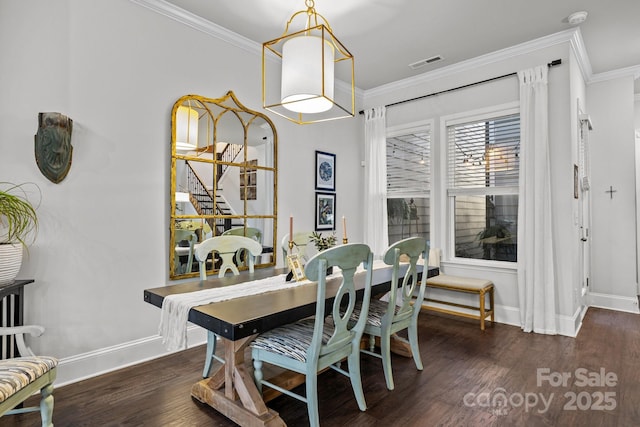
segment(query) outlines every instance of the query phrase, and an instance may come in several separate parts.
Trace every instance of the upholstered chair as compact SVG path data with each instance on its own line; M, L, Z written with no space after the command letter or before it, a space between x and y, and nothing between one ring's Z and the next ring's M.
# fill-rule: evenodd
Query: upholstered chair
M44 356L36 356L26 344L24 339L24 335L40 336L44 331L43 327L35 325L27 325L12 327L0 327L0 336L14 335L20 356L8 359L0 360L0 417L5 415L40 411L42 427L53 427L52 416L54 403L53 392L53 384L56 378L58 360L52 357ZM16 407L39 390L41 397L39 406L33 407Z
M328 249L318 253L307 262L305 268L305 276L312 281L317 281L317 300L315 316L290 324L279 327L258 336L251 344L254 369L254 378L259 391L264 385L307 403L310 426L319 426L319 418L317 388L318 374L326 368L331 368L349 377L359 407L362 411L367 410L361 383L359 346L366 320L366 315L371 293L372 273L372 255L368 246L363 244L347 244ZM264 362L305 375L306 389L306 398L276 385L264 378L263 369ZM363 317L357 322L350 322L351 315L358 301ZM338 291L330 307L325 306L329 288ZM342 273L326 276L327 268L337 266ZM339 365L345 358L348 362L348 371L343 370ZM356 281L364 288L364 292L356 293ZM356 274L357 267L364 264L364 270Z
M388 301L373 299L370 304L364 331L365 335L369 335L369 348L360 350L364 353L381 358L387 387L390 391L394 389L391 359L391 335L406 329L413 359L418 370L424 370L419 350L417 330L417 322L425 292L427 275L426 270L426 261L424 266L425 272L418 282L418 262L421 256L424 261L428 259L429 247L424 238L416 237L411 237L395 243L386 250L383 256L384 263L392 266L392 280L398 287L396 293L392 290L388 295ZM375 337L380 338L380 353L375 353ZM354 315L354 321L358 321L362 314L357 306ZM394 339L403 339L398 336Z

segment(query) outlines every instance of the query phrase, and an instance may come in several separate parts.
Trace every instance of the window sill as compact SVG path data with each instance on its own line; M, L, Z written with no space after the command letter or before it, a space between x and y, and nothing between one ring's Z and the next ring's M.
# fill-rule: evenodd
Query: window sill
M447 265L453 268L476 269L490 271L490 270L504 272L517 272L517 262L497 261L479 260L459 258L455 258L450 260L440 262L446 271Z

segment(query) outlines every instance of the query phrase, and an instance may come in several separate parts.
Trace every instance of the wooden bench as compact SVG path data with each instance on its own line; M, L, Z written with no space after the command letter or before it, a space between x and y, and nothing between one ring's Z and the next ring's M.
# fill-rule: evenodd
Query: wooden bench
M485 330L485 321L489 316L492 325L494 321L494 286L492 282L488 280L446 275L441 274L427 279L426 286L432 288L475 294L479 295L479 306L473 306L446 301L429 298L425 298L422 308L433 311L480 320L480 326L481 330ZM461 308L478 312L478 314L457 310L450 309L436 305L430 303ZM487 308L485 302L485 295L489 294L489 307Z

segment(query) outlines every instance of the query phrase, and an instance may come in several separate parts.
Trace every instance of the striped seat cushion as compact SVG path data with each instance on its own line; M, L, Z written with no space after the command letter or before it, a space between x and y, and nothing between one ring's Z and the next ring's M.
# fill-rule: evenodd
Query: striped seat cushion
M367 324L374 326L379 327L381 326L382 318L387 311L388 307L388 302L375 299L371 299L370 302L369 310L367 318ZM351 318L356 322L360 316L361 310L361 302L357 303ZM397 313L399 307L395 306L395 312Z
M285 325L264 333L260 335L251 343L251 347L260 349L288 357L306 364L307 352L312 340L315 318L308 318L297 322ZM329 340L333 332L333 325L330 321L326 321L323 333L323 345Z
M52 357L21 357L10 359L0 360L0 403L3 402L14 394L39 378L57 366L58 360Z

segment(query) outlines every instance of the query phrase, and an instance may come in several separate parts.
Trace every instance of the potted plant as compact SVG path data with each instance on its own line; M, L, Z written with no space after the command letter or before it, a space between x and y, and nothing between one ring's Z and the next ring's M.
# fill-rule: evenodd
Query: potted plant
M330 248L336 245L336 236L334 231L331 235L325 237L321 234L314 231L309 237L311 241L315 244L316 247L319 252ZM329 267L326 272L327 276L333 273L333 267Z
M309 237L313 242L318 250L318 251L322 251L329 248L335 246L336 242L336 236L334 232L327 237L323 237L321 233L318 233L314 231Z
M13 282L20 269L23 251L34 237L38 226L38 219L34 205L29 201L23 184L15 184L8 182L0 182L0 285Z

